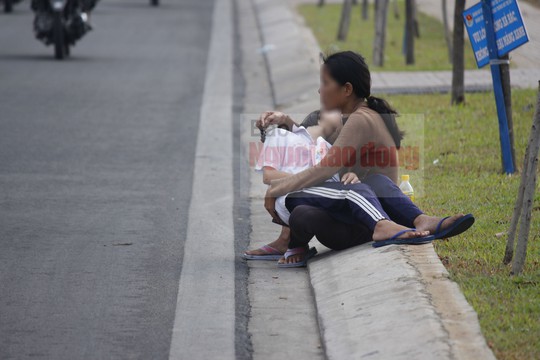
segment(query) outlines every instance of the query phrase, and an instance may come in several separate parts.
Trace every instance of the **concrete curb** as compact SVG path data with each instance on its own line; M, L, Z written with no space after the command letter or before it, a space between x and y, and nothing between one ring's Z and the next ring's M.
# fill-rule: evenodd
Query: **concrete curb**
M263 46L260 51L264 54L267 63L269 76L273 94L275 106L279 109L305 101L316 96L319 83L317 74L319 70L319 51L317 43L311 32L300 26L298 15L290 9L290 5L286 1L274 0L252 0L256 10L256 15L262 39Z
M401 247L395 246L376 249L367 244L339 252L324 251L316 240L312 241L321 253L307 265L315 299L322 342L328 359L350 359L354 358L387 359L495 359L481 333L476 313L466 301L458 286L448 279L448 274L431 245ZM268 73L273 89L275 105L289 113L306 113L317 107L318 69L318 58L319 49L310 31L304 26L285 0L252 0L256 11L263 42L263 47Z
M457 284L449 280L447 271L440 261L431 244L416 246L392 246L375 249L369 243L340 252L326 251L312 260L308 267L316 302L320 330L328 359L372 358L377 359L495 359L480 330L476 313L466 301Z
M476 313L472 307L466 300L457 283L449 279L449 273L441 262L432 245L431 244L424 246L403 248L403 253L408 258L411 265L418 271L426 291L430 298L431 304L437 312L445 329L448 333L451 350L454 359L495 359L482 334Z
M182 265L179 281L174 322L172 332L169 359L221 358L233 358L235 354L235 269L233 205L234 201L233 180L233 163L232 112L223 112L219 122L213 123L213 108L232 109L233 79L233 56L232 0L217 2L213 10L212 29L200 115L196 152L193 173L193 183ZM208 221L208 206L211 206L213 218L211 222ZM208 346L208 338L212 338L212 346ZM214 301L219 296L220 302Z
M252 347L250 353L252 359L277 360L285 358L292 358L316 360L324 360L324 354L317 323L317 319L309 275L304 269L279 269L274 261L248 261L247 265L249 269L247 287L251 310L248 322L248 333ZM249 249L255 249L276 238L279 227L271 222L267 212L263 207L263 198L266 188L262 181L262 175L249 167L250 145L260 143L259 131L251 129L251 120L257 118L261 112L275 107L268 75L267 60L256 50L262 48L261 39L252 1L237 1L237 15L240 39L240 48L242 61L241 68L243 78L246 79L243 101L243 116L239 119L241 140L245 155L245 168L240 169L241 173L249 172L249 176L240 188L242 195L249 199L250 205L249 223L252 229L249 238Z
M364 357L390 359L451 359L448 336L430 300L416 268L410 264L401 247L394 246L378 249L373 248L369 243L364 245L339 252L328 252L309 263L309 271L317 305L320 329L323 338L328 359L343 359Z

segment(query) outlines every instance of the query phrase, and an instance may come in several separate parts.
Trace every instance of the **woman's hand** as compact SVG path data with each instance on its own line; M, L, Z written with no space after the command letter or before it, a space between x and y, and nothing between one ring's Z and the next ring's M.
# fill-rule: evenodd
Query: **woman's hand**
M257 121L256 126L260 129L264 129L271 125L286 125L290 130L294 123L291 118L287 115L281 112L277 111L268 111L262 113Z
M360 182L358 176L353 172L347 172L342 176L341 180L343 184L352 184Z
M268 190L265 196L264 206L265 208L276 222L280 223L282 222L277 213L275 209L276 198L269 195L269 191Z

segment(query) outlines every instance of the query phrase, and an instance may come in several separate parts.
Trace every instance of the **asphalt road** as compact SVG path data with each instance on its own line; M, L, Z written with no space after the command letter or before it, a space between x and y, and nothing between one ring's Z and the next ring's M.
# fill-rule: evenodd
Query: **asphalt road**
M32 37L32 16L28 1L18 4L11 15L0 14L0 359L38 358L55 359L167 359L175 311L177 287L181 269L188 208L192 189L192 174L211 25L213 0L163 0L160 8L151 8L145 0L108 0L98 4L92 19L95 28L72 49L72 58L63 62L53 61L52 52Z

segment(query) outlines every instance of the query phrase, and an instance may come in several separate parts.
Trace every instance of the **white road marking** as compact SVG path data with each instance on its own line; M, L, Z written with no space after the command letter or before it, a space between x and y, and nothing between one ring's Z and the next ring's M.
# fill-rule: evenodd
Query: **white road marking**
M213 13L213 22L197 142L193 186L182 270L180 278L169 359L234 359L235 355L234 249L233 200L232 101L232 17L231 0L216 0Z

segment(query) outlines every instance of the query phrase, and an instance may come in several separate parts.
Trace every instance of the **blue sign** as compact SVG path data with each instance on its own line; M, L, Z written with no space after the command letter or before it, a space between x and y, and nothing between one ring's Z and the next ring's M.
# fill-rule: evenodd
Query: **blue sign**
M527 32L516 0L491 0L491 5L493 24L498 53L498 57L502 56L529 41ZM486 36L486 22L484 19L482 1L463 12L464 21L474 53L478 67L480 68L488 64L490 58Z

